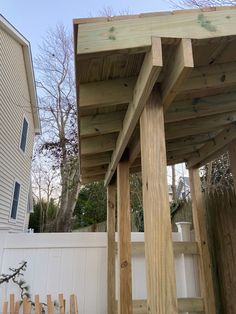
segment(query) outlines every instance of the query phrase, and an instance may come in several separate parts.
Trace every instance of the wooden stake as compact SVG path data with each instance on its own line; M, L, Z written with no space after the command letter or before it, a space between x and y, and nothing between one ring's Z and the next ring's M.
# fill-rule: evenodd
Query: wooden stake
M14 314L19 314L20 306L20 302L19 301L15 303L15 305Z
M70 298L70 314L78 314L78 309L77 300L75 295L71 295Z
M41 314L41 312L40 309L41 311L40 306L39 295L35 295L35 314Z
M30 314L31 310L31 304L27 298L25 297L23 300L23 314Z
M199 260L200 280L201 292L205 302L205 314L215 314L216 312L215 300L213 284L212 275L212 267L208 245L207 233L205 217L205 208L202 194L201 189L201 185L198 168L190 168L189 170L192 205L193 216L193 220L196 240L199 246Z
M47 295L47 300L48 314L53 314L54 312L54 308L53 303L51 297L51 295Z
M8 302L4 302L3 305L3 314L7 314L8 306Z
M10 294L10 314L14 314L14 310L15 302L14 294Z
M171 227L171 222L167 187L166 156L163 110L159 95L157 91L153 91L149 99L141 116L140 121L141 152L143 187L143 196L144 216L146 269L147 275L147 291L148 313L157 314L173 314L177 313L177 303L176 292L175 273Z
M60 314L65 314L65 304L63 296L63 294L59 294L59 300Z
M107 242L108 247L107 254L108 258L107 277L107 314L111 314L115 313L116 309L115 280L115 256L116 252L115 233L115 224L116 216L115 218L116 210L116 184L112 184L108 185L107 190Z
M129 175L129 161L123 161L119 163L117 169L117 198L118 204L117 208L118 214L118 251L119 275L118 298L118 314L133 314L132 301L132 288L131 265L131 232L130 209L130 198Z

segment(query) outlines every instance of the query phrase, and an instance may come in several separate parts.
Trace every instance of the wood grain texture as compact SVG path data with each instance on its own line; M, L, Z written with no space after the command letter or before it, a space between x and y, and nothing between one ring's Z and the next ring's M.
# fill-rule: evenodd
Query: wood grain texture
M141 155L142 166L143 188L144 221L145 237L145 247L147 278L148 313L177 313L176 285L175 280L175 273L172 241L171 234L171 223L167 187L166 160L165 135L164 128L163 108L159 95L157 91L153 91L145 107L140 119Z
M199 175L199 168L190 168L189 171L190 181L191 197L192 201L193 221L195 233L195 238L198 243L199 247L199 257L198 259L200 275L200 284L202 296L204 300L206 314L215 314L216 312L215 298L213 285L212 274L212 265L208 246L208 242L206 226L206 218L205 207L201 190L201 183Z
M116 210L116 184L114 183L108 185L107 190L107 242L108 240L107 247L107 255L108 259L107 268L107 314L114 314L116 307L116 294L115 277L116 271L115 262L115 258L116 244L115 240Z
M124 151L135 128L146 102L159 75L161 71L163 63L162 56L162 46L160 38L152 38L152 42L151 51L146 54L144 61L137 80L134 90L132 102L130 103L123 121L123 127L119 135L116 143L116 147L112 155L111 162L108 169L105 179L105 186L109 183L116 169L116 167Z
M117 201L118 223L118 269L119 273L118 296L118 314L133 314L132 299L132 283L131 260L131 228L130 205L130 197L129 174L129 161L122 161L118 163L117 172Z
M175 98L180 89L182 84L191 72L194 66L192 44L190 39L181 39L175 50L173 55L169 61L165 73L164 79L161 84L161 89L162 101L165 112L166 111Z
M217 11L219 10L202 11L196 10L194 11L170 14L160 14L157 16L152 15L150 16L141 15L141 18L136 16L132 18L121 20L113 20L96 23L80 24L78 30L78 37L76 38L78 54L100 53L108 51L113 51L120 52L123 50L136 51L141 48L149 48L151 44L151 36L174 38L182 38L205 39L223 36L235 35L236 15L236 11L225 7L225 10Z

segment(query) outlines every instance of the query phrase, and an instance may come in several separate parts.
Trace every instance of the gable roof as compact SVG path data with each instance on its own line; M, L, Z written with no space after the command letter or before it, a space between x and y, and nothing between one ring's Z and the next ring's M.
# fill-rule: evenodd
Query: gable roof
M33 68L31 49L29 41L19 32L17 31L15 27L11 24L0 14L0 28L2 29L13 38L22 46L26 70L26 74L27 76L30 99L30 101L32 110L34 125L35 134L39 134L41 133L41 129L38 108L38 103L35 84L35 80Z

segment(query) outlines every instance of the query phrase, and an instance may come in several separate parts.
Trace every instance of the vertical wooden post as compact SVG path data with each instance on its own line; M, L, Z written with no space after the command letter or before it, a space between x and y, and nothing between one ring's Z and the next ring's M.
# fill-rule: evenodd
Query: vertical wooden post
M199 175L199 168L189 168L190 181L191 197L192 203L193 221L196 241L197 241L199 248L199 258L200 284L201 292L205 302L205 314L215 314L216 312L215 300L213 283L212 274L212 269L207 237L206 220L205 208L201 188L201 183Z
M236 140L234 140L229 146L229 153L230 163L230 167L233 177L235 190L236 192Z
M117 196L118 228L118 249L119 277L118 300L118 314L133 314L132 297L132 286L131 263L131 230L130 207L130 197L129 174L129 161L122 161L118 164L117 171Z
M107 313L112 314L116 312L116 304L115 281L115 261L116 249L115 236L116 204L116 185L117 184L113 183L107 186L107 192L107 255L108 259L107 270Z
M146 269L147 275L147 297L148 313L155 314L173 314L177 313L177 303L176 292L175 271L172 238L170 212L167 187L166 152L164 126L163 107L159 95L157 91L153 91L140 118L141 157L142 165L143 191L144 221L145 243Z

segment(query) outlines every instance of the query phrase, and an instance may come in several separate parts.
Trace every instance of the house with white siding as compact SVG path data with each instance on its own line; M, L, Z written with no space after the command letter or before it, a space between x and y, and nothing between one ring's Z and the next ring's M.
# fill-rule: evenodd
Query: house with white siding
M30 44L1 14L0 16L0 229L7 229L10 231L25 231L28 227L31 193L30 174L31 176L31 164L35 134L40 133L40 126L37 103L37 100L32 62Z

